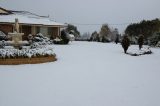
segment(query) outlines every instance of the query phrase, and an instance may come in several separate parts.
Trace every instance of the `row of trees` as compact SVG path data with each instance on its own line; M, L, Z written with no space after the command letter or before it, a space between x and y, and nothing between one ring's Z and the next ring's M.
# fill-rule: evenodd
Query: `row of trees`
M148 39L150 37L156 32L160 32L160 20L159 19L156 19L152 20L144 20L139 23L135 23L128 25L125 31L125 34L129 35L131 37L135 37L140 35L140 34L144 35L144 39Z
M112 29L107 25L109 24L103 24L101 28L100 32L95 31L90 35L89 33L85 33L80 36L80 32L78 31L77 27L71 24L68 24L67 28L65 30L66 32L74 35L77 41L78 40L85 40L94 41L103 42L107 42L116 41L114 40L119 41L118 37L119 39L118 29Z
M109 42L117 40L118 41L117 39L119 38L118 29L112 29L107 25L109 24L103 24L99 33L96 31L91 34L90 41L106 42Z
M144 43L147 44L154 46L155 46L159 43L160 45L160 19L156 19L152 20L142 20L141 22L137 23L133 23L127 26L127 28L125 30L125 35L128 35L130 39L131 43L138 44L138 39L140 35L143 35L144 37ZM119 41L121 38L120 34L118 34L118 29L112 29L107 25L109 24L103 24L99 32L95 31L91 34L91 35L87 33L83 35L87 35L83 38L92 41L105 42L109 42L114 41L119 42ZM76 38L80 38L80 32L78 31L76 26L69 24L67 28L67 32L72 33ZM86 37L90 35L90 38Z

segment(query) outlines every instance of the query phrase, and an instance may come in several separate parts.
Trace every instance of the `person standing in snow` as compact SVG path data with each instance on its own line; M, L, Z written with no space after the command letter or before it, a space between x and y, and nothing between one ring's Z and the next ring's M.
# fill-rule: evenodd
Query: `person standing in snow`
M138 39L139 49L140 51L144 42L144 38L143 35L140 35Z
M125 53L127 53L128 47L130 46L130 42L129 38L125 35L124 36L121 43Z

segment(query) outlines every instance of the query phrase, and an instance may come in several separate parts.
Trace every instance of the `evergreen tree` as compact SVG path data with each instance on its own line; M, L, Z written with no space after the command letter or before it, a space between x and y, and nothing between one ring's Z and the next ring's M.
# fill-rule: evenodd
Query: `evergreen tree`
M60 43L64 44L68 44L69 43L69 39L66 32L63 30L61 32L61 36L62 42Z
M122 40L122 43L121 43L125 53L127 53L128 47L130 46L130 42L129 38L125 35Z
M127 26L126 31L125 29L125 34L127 34L132 37L133 36L137 36L141 34L145 35L144 36L145 41L147 38L152 36L155 32L160 32L160 20L159 19L155 19L153 20L144 20L138 23L133 23Z
M73 34L76 38L80 37L80 33L77 28L77 27L71 24L68 24L67 29L66 27L66 31L70 34Z
M142 47L142 46L144 42L144 40L142 39L144 39L143 35L140 35L138 39L139 49L140 51Z
M95 31L91 34L90 41L98 41L98 36L99 38L97 31Z

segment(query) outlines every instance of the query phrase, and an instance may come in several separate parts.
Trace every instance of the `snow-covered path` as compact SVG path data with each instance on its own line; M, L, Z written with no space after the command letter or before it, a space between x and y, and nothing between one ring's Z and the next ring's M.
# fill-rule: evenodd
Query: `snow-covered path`
M91 42L72 42L68 45L54 45L55 52L58 58L58 61L50 63L31 65L5 66L0 65L0 106L160 106L160 49L151 49L155 53L151 55L137 56L137 57L126 55L123 52L121 45L101 43ZM136 46L129 47L129 51L133 51L131 50L139 47Z

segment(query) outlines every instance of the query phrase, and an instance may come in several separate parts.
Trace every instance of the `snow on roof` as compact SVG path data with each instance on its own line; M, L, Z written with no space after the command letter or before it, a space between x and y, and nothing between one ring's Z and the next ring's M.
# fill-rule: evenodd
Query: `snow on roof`
M38 25L53 26L64 26L64 24L58 23L52 20L48 17L44 16L40 16L29 12L23 11L12 11L13 14L5 15L0 15L0 23L15 23L15 18L18 18L20 24L27 24Z

